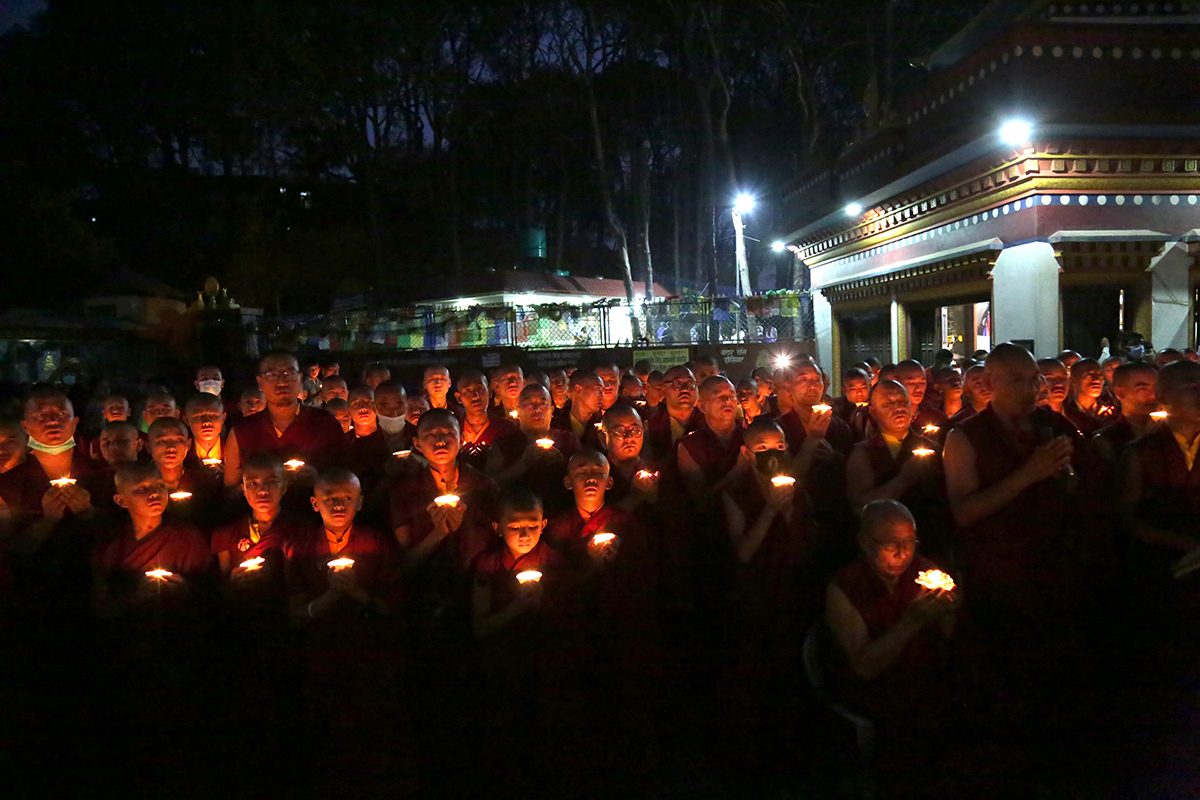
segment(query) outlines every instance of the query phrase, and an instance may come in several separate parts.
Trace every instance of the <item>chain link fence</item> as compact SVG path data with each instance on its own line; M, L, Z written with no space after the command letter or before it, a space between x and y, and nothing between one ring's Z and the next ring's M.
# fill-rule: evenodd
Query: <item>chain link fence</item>
M407 350L433 351L466 348L516 347L543 350L642 345L771 343L813 339L812 301L808 292L790 292L740 298L679 298L649 303L631 303L616 300L592 304L488 305L464 307L421 305L384 310L263 319L259 329L260 350L279 345L305 349L356 352Z

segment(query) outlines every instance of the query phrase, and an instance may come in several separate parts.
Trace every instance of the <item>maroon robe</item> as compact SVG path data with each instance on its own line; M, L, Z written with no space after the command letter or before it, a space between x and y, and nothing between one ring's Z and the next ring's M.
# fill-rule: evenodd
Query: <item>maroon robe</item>
M1073 497L1067 492L1067 475L1049 477L1029 487L1005 507L958 532L956 549L966 582L970 585L969 602L973 604L973 616L980 625L1002 624L1015 630L1024 623L1045 622L1056 615L1070 572L1074 508ZM1032 431L1022 436L1011 435L990 407L961 425L975 453L980 491L994 485L1022 466L1036 447L1060 435L1067 435L1076 443L1072 464L1078 468L1083 456L1083 441L1075 427L1063 417L1047 408L1036 408L1031 415Z
M139 541L134 534L132 522L127 518L120 522L115 532L97 544L94 554L94 563L100 578L106 585L111 596L118 599L133 596L150 580L144 573L157 569L165 569L190 581L186 591L179 587L163 585L163 607L146 607L150 612L160 612L167 609L195 608L198 592L212 576L213 561L206 538L193 526L163 520L157 528Z
M170 499L163 520L168 523L181 523L193 525L206 534L229 518L224 503L224 485L222 475L216 471L203 465L198 459L190 454L184 461L183 470L176 488L170 492L190 492L192 496L183 500Z
M268 452L285 460L300 459L320 470L343 465L346 446L345 434L334 416L322 409L302 405L298 415L281 436L276 433L268 408L243 418L232 429L236 436L242 465L254 455Z
M923 402L918 408L910 427L912 431L920 435L936 439L940 436L943 440L946 433L949 419L938 407L927 404ZM927 426L935 426L939 430L926 432Z
M51 487L49 478L38 459L36 452L30 451L23 463L0 475L0 495L11 512L22 516L39 517L43 515L42 498ZM77 447L73 450L70 476L76 479L77 485L87 490L92 496L92 504L98 507L104 499L101 495L111 487L111 482L106 481L102 461L98 464L87 457L84 451ZM68 509L65 516L72 516Z
M242 518L217 528L213 533L210 540L210 549L213 555L228 553L231 566L235 568L245 561L258 557L264 557L270 552L281 551L285 543L294 533L296 526L293 521L277 517L269 529L263 532L258 542L252 542L250 527L253 517L247 513Z
M385 470L391 460L395 451L380 427L365 437L358 437L353 429L344 435L347 447L347 466L360 480L364 496L369 495L385 477Z
M941 446L932 438L919 435L910 430L894 459L883 434L877 434L854 447L866 453L873 477L873 487L879 487L895 478L909 459L913 457L913 449L924 448L935 450L933 454L919 457L933 460L934 464L929 478L909 488L899 499L913 514L924 551L943 555L949 543L948 538L953 525L946 496Z
M1095 435L1105 441L1110 447L1114 455L1119 460L1125 450L1138 436L1128 418L1121 416L1111 423L1099 429Z
M460 465L456 493L467 507L460 528L447 536L431 558L444 559L458 571L464 573L468 570L473 559L484 550L495 534L491 526L498 490L496 484L484 474L469 466ZM434 524L428 507L441 493L431 471L426 468L419 476L397 483L390 491L390 519L393 529L405 525L409 531L408 548L415 548L433 532Z
M470 442L466 441L466 422L463 423L463 439L458 458L461 465L465 463L482 472L486 467L490 451L498 439L520 432L519 424L506 416L488 416L488 423L484 429L474 441Z
M794 455L798 452L808 435L806 426L794 409L778 419L778 423L787 437L788 451ZM843 455L847 455L855 440L853 433L848 424L835 416L830 421L825 437L834 451Z
M841 396L832 401L833 416L846 423L851 430L855 442L862 441L867 435L867 431L871 421L868 407L864 406L860 407L850 401L845 396Z
M323 595L329 588L329 562L334 559L351 558L355 562L351 568L360 585L375 597L393 598L398 592L394 539L371 528L356 523L351 527L347 544L336 555L332 554L323 523L319 521L296 527L283 543L282 548L286 563L285 570L288 593L306 603ZM358 604L349 600L333 617L360 616L362 609Z
M705 488L710 488L731 472L737 465L743 443L743 430L735 425L728 443L723 441L706 425L687 434L677 441L677 447L684 449L703 472Z
M962 408L957 412L948 418L944 433L948 433L948 430L958 427L967 420L974 416L978 413L972 405L968 402L964 401Z
M1137 456L1141 465L1142 491L1134 515L1150 525L1164 530L1194 535L1200 518L1200 456L1190 471L1183 453L1171 430L1166 425L1156 427L1128 447ZM1169 581L1169 567L1183 555L1174 549L1151 545L1136 541L1130 555L1143 569L1156 574L1160 582Z
M664 404L661 410L653 413L646 423L646 431L643 448L643 453L653 460L660 463L667 461L674 453L675 444L671 439L671 418ZM693 407L690 415L684 425L684 435L703 427L705 423L703 412L697 407Z
M1073 397L1068 397L1063 403L1063 415L1074 424L1085 437L1093 435L1106 425L1115 420L1114 411L1111 407L1103 406L1109 410L1103 414L1098 411L1102 406L1098 400L1093 411L1086 411L1079 406Z
M541 458L514 481L531 491L541 499L545 516L550 517L566 509L572 501L569 491L565 488L564 479L567 475L567 465L572 455L579 450L578 440L568 431L552 429L544 435L535 438L552 438L555 443L553 449L562 455L562 459L555 459L549 453L546 458ZM498 451L502 470L506 470L516 463L533 442L523 430L518 428L493 442L493 449Z

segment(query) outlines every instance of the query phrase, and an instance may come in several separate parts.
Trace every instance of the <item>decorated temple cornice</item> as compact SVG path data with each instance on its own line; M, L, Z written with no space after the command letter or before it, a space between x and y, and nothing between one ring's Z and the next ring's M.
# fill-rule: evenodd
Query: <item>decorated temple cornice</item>
M862 211L860 216L816 232L794 243L794 251L811 266L876 248L1037 195L1127 194L1133 197L1200 193L1200 145L1195 142L1123 142L1113 140L1085 143L1046 142L1002 161L976 162Z

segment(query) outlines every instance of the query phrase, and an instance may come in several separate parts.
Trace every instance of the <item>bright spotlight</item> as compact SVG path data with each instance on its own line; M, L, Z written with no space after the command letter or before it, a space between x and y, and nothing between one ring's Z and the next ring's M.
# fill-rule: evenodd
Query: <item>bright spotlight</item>
M1004 123L999 130L999 135L1003 143L1007 145L1016 146L1029 143L1032 137L1033 127L1030 122L1022 120L1011 120Z
M784 251L786 246L784 242L776 240L772 245L772 250L777 253L780 253Z
M743 193L738 195L734 204L734 209L738 214L743 215L749 214L753 209L755 205L755 200L751 195Z
M862 204L855 202L845 206L845 212L847 216L857 216L861 214L863 210Z
M774 362L776 369L783 369L791 366L792 360L790 356L786 354L780 354L775 357Z

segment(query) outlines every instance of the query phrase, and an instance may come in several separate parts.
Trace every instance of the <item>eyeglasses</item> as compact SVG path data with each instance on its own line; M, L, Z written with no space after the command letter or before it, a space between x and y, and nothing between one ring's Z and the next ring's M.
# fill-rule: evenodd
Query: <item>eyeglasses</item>
M644 437L644 429L639 426L629 426L631 427L614 428L609 432L617 438L622 439L640 439Z
M301 376L297 370L289 369L284 370L271 370L260 373L261 376L273 382L291 381Z

